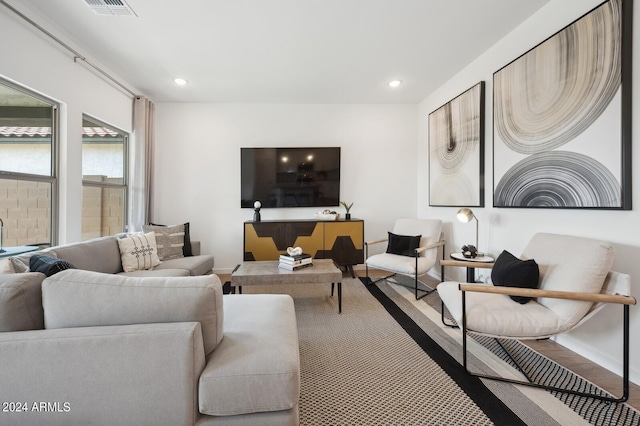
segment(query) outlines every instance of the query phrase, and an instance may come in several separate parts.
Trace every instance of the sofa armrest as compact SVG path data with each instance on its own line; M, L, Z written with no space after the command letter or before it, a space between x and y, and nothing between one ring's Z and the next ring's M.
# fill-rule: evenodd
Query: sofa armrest
M195 256L200 255L201 253L201 242L196 240L191 240L191 245L192 255Z
M57 424L78 425L82 424L103 425L130 424L143 425L150 424L193 425L197 417L197 392L198 380L205 364L203 342L200 324L196 322L183 322L101 327L92 327L0 333L0 394L6 402L25 403L26 412L0 412L0 424ZM34 407L46 409L35 412Z

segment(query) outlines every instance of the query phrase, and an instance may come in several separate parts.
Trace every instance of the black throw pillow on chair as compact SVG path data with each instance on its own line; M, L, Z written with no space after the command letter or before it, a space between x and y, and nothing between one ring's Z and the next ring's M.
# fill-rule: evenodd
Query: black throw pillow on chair
M530 288L534 289L538 287L539 273L539 268L537 263L532 259L524 261L519 259L505 249L497 258L492 269L491 278L494 285L499 286L505 286L523 288ZM533 298L518 296L509 296L515 301L521 304L525 304Z
M386 252L392 254L414 257L416 256L414 250L418 248L420 243L421 235L415 236L411 236L399 235L388 232L388 246Z

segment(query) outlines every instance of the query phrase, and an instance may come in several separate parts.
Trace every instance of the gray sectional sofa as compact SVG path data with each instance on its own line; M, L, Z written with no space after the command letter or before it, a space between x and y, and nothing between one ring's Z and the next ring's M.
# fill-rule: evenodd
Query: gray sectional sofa
M56 257L68 261L76 268L86 270L111 274L119 274L131 276L159 276L163 277L172 276L194 276L212 274L212 269L214 265L214 259L212 255L200 255L200 244L197 240L190 243L194 256L165 260L152 270L146 270L130 272L123 272L120 250L118 245L117 238L113 236L106 236L86 241L51 247L40 252L41 254L54 253Z
M223 295L221 282L208 265L206 275L197 274L205 267L192 258L154 270L152 276L127 276L119 273L114 253L108 253L108 238L51 248L61 258L82 269L65 270L47 278L39 272L0 274L0 403L0 424L50 425L297 425L299 421L300 366L297 329L293 300L287 295ZM163 269L169 273L201 276L157 276Z

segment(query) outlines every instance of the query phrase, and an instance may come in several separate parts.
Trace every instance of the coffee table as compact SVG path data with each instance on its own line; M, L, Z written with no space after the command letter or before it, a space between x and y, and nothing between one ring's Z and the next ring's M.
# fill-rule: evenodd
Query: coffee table
M332 283L332 296L333 294L333 285L337 283L338 297L338 310L341 314L342 304L342 272L331 259L314 259L312 265L295 271L286 270L278 267L278 261L249 261L239 264L234 270L231 275L231 284L237 288L240 294L242 291L242 286L247 285L303 284L315 284Z

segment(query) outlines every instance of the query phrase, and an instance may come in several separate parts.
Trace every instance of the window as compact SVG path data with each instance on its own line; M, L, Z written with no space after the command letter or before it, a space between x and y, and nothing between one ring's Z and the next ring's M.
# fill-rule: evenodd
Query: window
M58 104L53 101L7 81L0 79L0 217L4 221L3 246L18 246L36 244L48 245L57 243L57 222L56 218L58 185L57 178L57 152Z
M82 154L83 191L82 222L82 239L86 240L102 236L113 235L124 231L126 223L127 203L127 161L128 133L122 131L84 114L83 119Z

